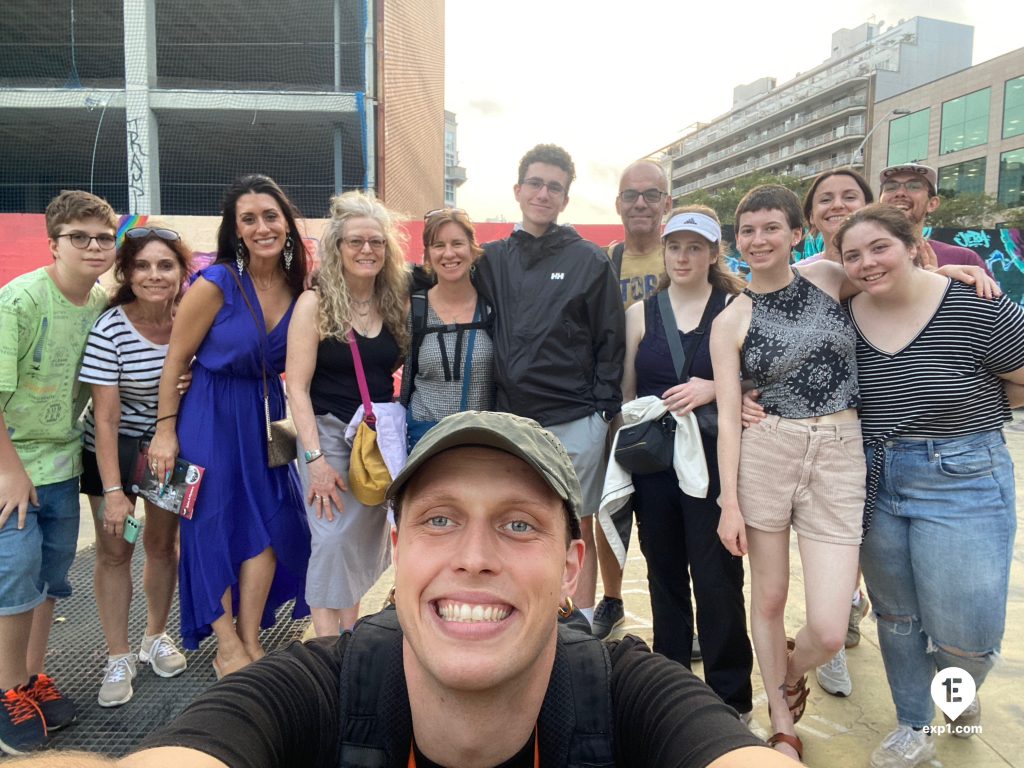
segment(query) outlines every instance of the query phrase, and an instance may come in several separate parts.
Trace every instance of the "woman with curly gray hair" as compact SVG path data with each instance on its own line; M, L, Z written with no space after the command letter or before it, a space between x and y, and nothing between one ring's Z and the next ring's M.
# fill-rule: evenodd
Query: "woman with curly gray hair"
M389 564L387 516L383 506L365 506L346 487L351 449L345 439L346 428L361 404L354 356L350 341L356 344L371 402L391 402L393 394L392 374L401 361L409 340L405 320L409 273L394 215L377 199L359 192L349 192L332 199L331 218L323 234L321 267L315 288L299 297L289 331L286 373L288 394L301 448L299 465L312 537L312 553L307 574L306 599L311 608L316 635L335 635L354 624L362 596Z

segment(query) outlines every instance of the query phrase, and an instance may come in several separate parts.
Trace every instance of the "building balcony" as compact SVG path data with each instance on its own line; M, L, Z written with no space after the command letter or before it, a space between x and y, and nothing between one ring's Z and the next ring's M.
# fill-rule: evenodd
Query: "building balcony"
M446 167L445 176L445 180L457 186L461 186L467 179L466 169L457 165L451 165Z
M867 110L867 96L842 98L835 103L824 106L810 113L784 122L762 133L721 149L709 153L703 157L673 169L673 181L679 182L697 171L731 159L748 150L753 151L788 134L795 136L812 130L824 120L841 116L845 113L853 115Z

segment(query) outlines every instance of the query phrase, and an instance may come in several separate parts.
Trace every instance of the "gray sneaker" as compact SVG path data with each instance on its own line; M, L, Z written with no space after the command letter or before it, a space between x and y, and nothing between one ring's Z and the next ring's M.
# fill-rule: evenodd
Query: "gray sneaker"
M866 595L861 590L860 595L860 600L858 604L851 604L848 625L848 629L844 644L846 648L852 648L858 646L861 640L860 624L867 613L870 606Z
M848 670L845 649L840 649L829 662L816 668L816 678L820 687L828 693L836 696L845 697L852 693L852 682Z
M913 768L934 758L936 751L933 735L914 730L908 726L900 725L885 738L877 749L872 753L870 763L871 768Z
M99 690L97 701L100 707L116 707L129 701L133 695L132 681L137 673L136 665L137 657L132 653L113 657L109 657L101 686Z
M975 735L974 729L964 730L968 727L980 726L981 722L981 713L980 698L976 695L972 702L960 715L955 721L951 721L949 717L944 714L945 723L952 724L961 729L952 731L952 735L957 738L966 739Z
M604 596L595 608L592 626L592 634L599 639L606 639L614 628L624 623L624 605L621 599Z
M181 652L166 634L163 633L147 641L144 637L138 658L140 662L150 664L154 672L159 676L165 678L175 677L185 671L187 667L187 660Z

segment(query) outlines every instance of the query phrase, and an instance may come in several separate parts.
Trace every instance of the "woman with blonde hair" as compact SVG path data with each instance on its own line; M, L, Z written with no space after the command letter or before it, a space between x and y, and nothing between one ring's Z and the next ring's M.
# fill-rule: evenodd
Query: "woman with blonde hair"
M393 395L392 375L407 348L406 303L409 276L395 215L376 199L360 192L348 192L332 199L331 218L323 234L321 266L315 287L299 297L289 334L286 374L288 394L300 445L299 466L312 538L312 551L307 574L306 599L311 608L316 635L333 635L352 627L358 615L360 598L389 565L387 514L384 505L365 506L349 491L347 483L351 450L344 433L361 405L358 367L362 367L371 402L389 402Z
M641 548L646 560L654 626L654 650L690 668L695 615L689 593L692 574L706 683L742 717L752 710L752 652L747 632L743 592L743 563L718 544L717 528L720 512L716 430L701 429L701 441L708 468L709 486L705 498L691 496L682 491L674 469L633 476L633 502ZM626 311L626 349L622 391L625 400L652 395L661 399L668 410L683 415L716 402L715 385L709 350L710 325L715 317L743 287L743 281L726 267L721 250L721 226L713 209L693 204L672 211L662 233L664 272L656 293ZM676 334L685 362L683 371L678 371L669 334ZM662 306L667 296L672 326L667 328Z

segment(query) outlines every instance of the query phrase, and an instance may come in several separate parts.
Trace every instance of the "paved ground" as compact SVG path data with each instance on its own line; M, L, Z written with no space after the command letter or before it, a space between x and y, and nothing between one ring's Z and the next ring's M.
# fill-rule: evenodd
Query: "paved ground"
M823 692L812 679L807 714L796 728L805 745L805 763L812 766L841 768L866 765L869 753L895 724L895 714L883 672L873 620L869 617L863 624L864 638L860 646L847 652L855 689L849 698L836 698ZM1024 765L1024 703L1016 699L1017 687L1024 684L1024 536L1017 536L1009 597L1007 624L1002 660L988 678L981 695L984 702L983 733L965 741L946 736L938 739L938 757L931 765L952 768L989 768ZM650 640L652 635L645 564L633 538L624 586L627 620L623 630ZM794 541L791 551L791 601L786 615L790 635L802 625L802 577ZM769 735L766 701L755 664L755 707L751 728L762 737ZM1018 467L1024 468L1024 427L1019 422L1007 430L1007 439ZM367 595L362 607L368 612L380 606L391 584L390 570ZM92 543L91 521L84 504L82 547ZM1018 511L1024 503L1024 469L1017 474ZM83 719L75 729L90 729L89 719ZM102 641L97 621L95 635L98 650ZM129 715L131 703L122 710ZM940 714L936 724L943 722Z

